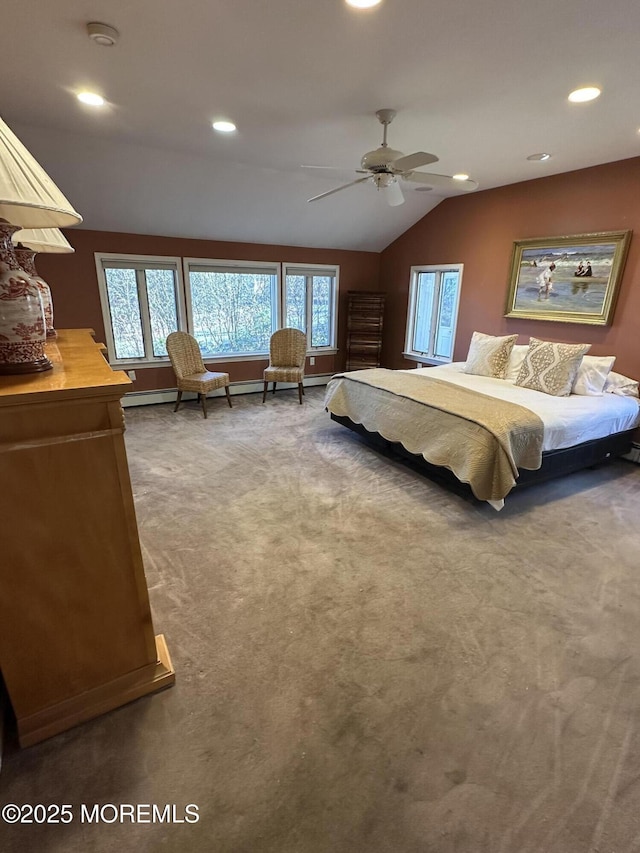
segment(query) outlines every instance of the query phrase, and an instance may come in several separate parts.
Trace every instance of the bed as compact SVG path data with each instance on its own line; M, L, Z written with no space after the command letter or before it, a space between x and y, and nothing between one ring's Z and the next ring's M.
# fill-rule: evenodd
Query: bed
M411 459L424 471L467 484L475 497L500 510L506 497L514 487L556 477L630 452L633 434L640 421L640 406L637 398L610 392L588 397L572 393L561 398L517 385L511 380L465 373L465 361L436 367L395 371L378 368L338 374L328 382L324 405L334 420L376 442L378 447L389 449Z

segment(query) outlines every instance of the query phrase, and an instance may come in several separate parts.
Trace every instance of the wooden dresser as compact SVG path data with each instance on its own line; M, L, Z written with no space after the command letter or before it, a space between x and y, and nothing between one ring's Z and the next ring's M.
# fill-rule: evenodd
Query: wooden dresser
M90 330L62 331L46 351L55 368L43 373L0 377L0 667L17 721L20 745L27 746L175 682L175 676L163 636L154 634L124 442L124 418L120 400L131 384L125 373L111 370Z
M368 292L348 291L347 344L346 370L351 371L365 368L380 367L385 294L378 292Z

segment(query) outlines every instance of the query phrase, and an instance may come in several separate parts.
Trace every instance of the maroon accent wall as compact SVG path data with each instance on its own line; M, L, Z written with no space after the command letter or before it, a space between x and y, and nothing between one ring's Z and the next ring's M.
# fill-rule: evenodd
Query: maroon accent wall
M640 157L445 200L386 249L381 256L380 286L388 292L382 362L388 367L403 368L415 365L403 358L410 273L410 267L419 264L464 263L464 270L454 358L464 361L473 330L497 335L519 333L519 343L527 343L530 335L546 340L591 343L593 355L616 355L615 371L640 379ZM530 238L556 236L633 229L632 239L612 324L606 327L508 318L503 317L509 285L511 256L514 241Z
M340 266L338 322L338 355L317 356L315 365L306 367L306 375L334 373L344 368L346 341L346 307L348 290L378 290L380 257L378 253L212 241L93 231L81 229L65 229L65 235L75 250L75 254L59 255L41 253L36 256L38 271L51 287L54 305L54 323L57 328L94 328L99 341L105 341L94 254L100 252L160 256L263 261L315 264L336 264ZM175 388L175 378L170 367L136 368L135 391ZM228 372L232 382L262 379L262 371L268 362L260 361L217 363L213 369Z

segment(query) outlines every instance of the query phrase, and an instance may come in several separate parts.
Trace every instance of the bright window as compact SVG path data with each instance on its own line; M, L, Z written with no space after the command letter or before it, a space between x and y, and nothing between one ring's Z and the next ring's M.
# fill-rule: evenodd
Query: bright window
M130 366L167 362L166 338L173 330L187 331L197 339L204 357L209 360L258 359L268 355L270 337L278 328L295 327L306 332L309 352L336 350L338 266L285 265L277 262L241 261L136 256L96 253L95 258L110 361L113 365Z
M167 357L165 342L169 333L181 328L182 305L179 269L179 259L163 259L110 255L95 255L108 349L112 363L133 362L153 362Z
M453 354L463 267L462 264L412 267L411 275L405 350L404 355L415 360L431 363L444 363L453 361Z
M248 264L236 265L231 263L199 261L191 259L185 262L187 286L187 308L191 333L197 339L204 356L226 356L255 355L268 353L270 336L278 328L279 286L279 264Z
M338 286L338 269L334 267L306 267L294 265L285 265L284 274L284 326L299 328L307 334L309 350L336 349L336 310Z

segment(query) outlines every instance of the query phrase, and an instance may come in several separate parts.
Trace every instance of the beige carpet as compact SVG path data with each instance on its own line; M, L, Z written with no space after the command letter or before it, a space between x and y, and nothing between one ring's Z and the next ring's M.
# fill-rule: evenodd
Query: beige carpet
M300 407L292 390L261 403L259 394L211 402L207 421L193 402L174 415L171 405L127 410L127 443L156 632L165 633L177 672L177 685L25 751L9 748L0 778L1 803L153 803L200 806L197 824L127 824L8 827L0 822L0 851L118 852L122 851L242 853L626 853L640 850L640 609L638 519L640 515L640 467L624 461L513 494L502 513L459 496L368 449L355 435L332 422L322 408L323 389L314 388Z

